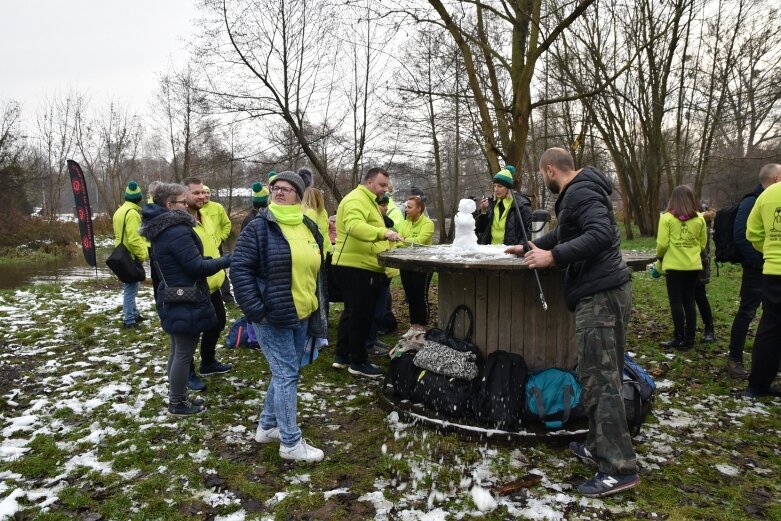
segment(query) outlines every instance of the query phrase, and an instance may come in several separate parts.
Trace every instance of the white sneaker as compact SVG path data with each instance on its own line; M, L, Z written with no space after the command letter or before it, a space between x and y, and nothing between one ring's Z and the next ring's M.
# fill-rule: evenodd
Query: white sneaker
M279 441L279 427L274 427L267 430L258 425L255 437L255 441L259 443L269 443Z
M302 437L297 444L291 447L286 447L280 444L279 454L282 459L310 462L315 462L322 461L324 457L324 452L321 450L311 446Z

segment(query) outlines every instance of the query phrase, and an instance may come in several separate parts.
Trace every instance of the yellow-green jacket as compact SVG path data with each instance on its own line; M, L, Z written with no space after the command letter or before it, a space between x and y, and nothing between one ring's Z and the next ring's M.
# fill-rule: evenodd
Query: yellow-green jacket
M378 263L377 254L390 248L390 244L384 237L387 231L374 194L364 186L360 184L343 198L337 210L336 226L337 236L333 261L333 265L358 268L381 273L385 270Z
M431 245L434 233L434 226L433 221L425 215L420 215L417 221L413 222L408 218L401 223L397 230L399 234L408 242L418 245Z
M758 197L747 220L746 238L757 250L763 254L763 274L770 275L781 275L781 182L772 185L765 189Z
M403 222L405 218L404 215L395 202L392 197L389 196L388 208L387 215L394 223L394 228L398 231L399 227Z
M200 210L201 215L210 220L213 224L213 228L217 236L218 241L218 246L229 237L231 230L231 221L225 209L219 202L209 201Z
M137 232L141 224L141 217L140 213L141 207L137 204L126 200L113 215L113 228L115 237L114 246L119 245L121 236L123 237L122 242L136 260L143 261L148 259L148 248L146 240ZM123 225L124 227L124 238L122 235Z
M203 248L203 256L215 259L219 259L221 256L219 252L219 239L215 232L214 223L203 215L201 210L200 215L196 217L196 222L195 231L201 241ZM225 271L221 270L213 275L207 277L207 281L211 294L219 289L223 283L225 278Z
M699 214L685 221L681 221L669 212L665 212L660 218L658 229L656 254L661 261L660 266L663 273L668 270L685 271L697 271L702 269L702 264L700 252L705 249L707 241L707 228L704 218Z

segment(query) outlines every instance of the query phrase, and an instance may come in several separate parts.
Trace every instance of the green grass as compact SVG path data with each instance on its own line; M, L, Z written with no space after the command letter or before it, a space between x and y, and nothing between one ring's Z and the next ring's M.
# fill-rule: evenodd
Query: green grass
M34 407L41 420L30 428L8 435L10 439L29 439L28 450L15 460L0 461L9 487L0 500L16 487L28 490L57 485L48 481L63 475L56 501L45 509L26 499L25 519L81 519L92 513L107 519L204 519L244 510L248 519L373 519L375 512L371 502L359 498L379 491L393 506L390 520L404 511L426 512L438 508L450 513L448 519L469 517L475 508L470 492L474 476L488 490L533 471L545 475L542 483L513 497L481 519L494 520L515 518L519 509L540 502L570 519L744 520L753 512L767 519L781 519L781 486L776 478L781 472L780 401L745 402L736 395L746 384L730 378L725 369L726 341L739 294L740 267L728 265L715 272L707 289L716 321L717 342L686 353L667 353L657 344L672 333L664 281L641 271L633 275L634 304L629 331L629 349L659 383L663 383L651 419L635 442L643 481L636 491L599 501L554 501L593 473L559 446L538 442L510 445L469 441L420 426L394 426L379 403L376 383L355 380L345 372L332 370L333 349L325 349L316 363L302 370L298 418L309 441L327 452L320 464L298 465L281 460L274 445L260 445L251 440L270 374L263 356L256 351L219 349L219 356L237 366L228 376L208 378L206 414L178 421L164 416L166 339L156 319L137 331L120 330L120 311L116 307L95 311L91 302L119 295L119 284L90 281L71 287L28 287L34 298L20 300L14 291L0 291L0 341L4 347L0 361L0 410L6 423ZM87 410L87 402L117 383L127 383L129 391L118 391L103 403ZM91 453L100 464L111 464L106 472L85 465L65 468L73 458ZM406 329L402 290L396 282L392 287L401 332ZM329 336L333 344L340 305L334 305ZM325 496L334 489L347 489L347 495ZM150 299L151 291L145 284L140 299ZM736 477L721 472L725 466L736 469ZM23 328L14 326L21 319L30 320ZM749 335L746 362L754 339ZM480 475L491 475L491 482L481 482ZM382 339L392 344L398 337L391 335ZM241 313L232 308L229 322ZM288 494L274 504L277 492Z

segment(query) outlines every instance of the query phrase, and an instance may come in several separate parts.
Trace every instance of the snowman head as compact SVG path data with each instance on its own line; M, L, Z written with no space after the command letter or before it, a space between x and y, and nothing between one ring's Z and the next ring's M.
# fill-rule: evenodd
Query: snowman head
M476 202L472 199L461 199L459 203L458 210L461 213L467 213L472 214L476 209Z

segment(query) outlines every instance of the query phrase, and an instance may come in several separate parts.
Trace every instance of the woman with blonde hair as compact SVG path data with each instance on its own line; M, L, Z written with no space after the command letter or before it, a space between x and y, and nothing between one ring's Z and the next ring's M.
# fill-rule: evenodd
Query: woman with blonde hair
M707 229L705 221L699 212L700 206L694 193L688 186L682 185L675 188L671 194L665 213L660 217L657 239L657 256L660 262L661 272L666 275L666 283L674 327L674 336L672 340L660 343L664 347L671 347L684 350L693 348L696 326L695 292L700 272L703 268L700 254L705 249L707 242Z
M313 186L310 186L305 189L301 204L302 209L305 215L311 219L316 223L321 234L324 238L329 237L329 217L325 207L324 199L321 191ZM329 257L333 252L333 246L329 239L324 242L324 253Z

